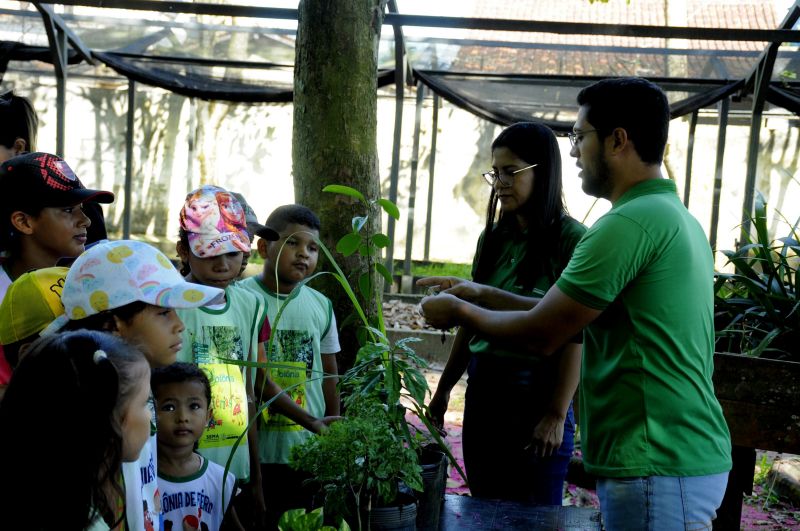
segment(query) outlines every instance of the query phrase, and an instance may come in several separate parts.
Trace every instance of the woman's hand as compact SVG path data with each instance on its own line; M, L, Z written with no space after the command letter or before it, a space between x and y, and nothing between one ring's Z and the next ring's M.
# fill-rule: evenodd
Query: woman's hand
M448 407L450 397L448 393L438 393L438 389L437 392L433 394L428 406L428 415L433 425L443 436L446 435L444 428L444 417Z
M454 285L446 290L445 293L453 295L463 300L483 306L482 301L484 293L488 286L471 281L463 280L462 281Z
M429 288L434 288L437 292L449 289L463 282L467 282L467 280L458 277L450 276L432 276L419 279L415 282L417 286Z
M563 440L565 417L555 414L549 413L544 416L536 426L533 432L532 441L530 446L535 455L541 457L548 457L554 454L560 446Z

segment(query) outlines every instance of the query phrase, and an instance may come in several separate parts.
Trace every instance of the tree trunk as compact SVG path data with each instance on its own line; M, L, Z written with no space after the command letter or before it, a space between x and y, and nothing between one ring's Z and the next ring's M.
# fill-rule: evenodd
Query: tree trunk
M293 169L296 201L314 210L322 221L321 240L331 251L352 285L357 287L357 276L368 269L366 260L356 255L346 259L334 252L336 241L351 230L352 217L367 215L362 205L321 191L327 184L339 184L353 187L372 200L379 195L379 181L376 140L377 118L377 54L385 0L302 0L299 5L294 90ZM322 291L332 300L337 319L340 324L352 313L353 307L341 287L329 275L314 281L314 286ZM350 367L358 347L356 339L357 322L340 329L340 371ZM380 213L374 210L370 214L370 225L365 228L371 235L380 230ZM321 259L320 268L329 268Z

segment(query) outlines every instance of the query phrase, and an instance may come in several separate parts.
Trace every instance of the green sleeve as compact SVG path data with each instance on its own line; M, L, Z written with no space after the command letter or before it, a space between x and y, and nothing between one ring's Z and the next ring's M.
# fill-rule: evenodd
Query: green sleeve
M637 222L623 215L610 212L596 222L586 233L575 250L573 257L556 284L563 292L578 302L592 308L603 310L620 295L624 289L653 258L655 247L653 241L645 230Z

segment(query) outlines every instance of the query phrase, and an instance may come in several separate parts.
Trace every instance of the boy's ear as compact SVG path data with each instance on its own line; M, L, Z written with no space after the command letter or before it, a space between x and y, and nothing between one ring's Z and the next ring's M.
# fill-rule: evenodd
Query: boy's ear
M28 147L26 142L23 138L17 137L14 142L12 148L17 154L22 153L28 150Z
M260 238L257 242L257 248L259 256L263 259L267 259L268 246L270 242L264 238Z
M212 407L209 405L207 412L207 419L206 417L205 425L208 426L213 416L213 414L212 416L213 411Z
M13 211L10 216L10 221L13 228L20 233L28 235L32 234L34 230L31 221L32 217L31 215L21 211Z
M114 335L121 336L121 326L125 326L127 324L116 315L112 314L110 319L108 319L104 322L102 324L103 331L110 333Z

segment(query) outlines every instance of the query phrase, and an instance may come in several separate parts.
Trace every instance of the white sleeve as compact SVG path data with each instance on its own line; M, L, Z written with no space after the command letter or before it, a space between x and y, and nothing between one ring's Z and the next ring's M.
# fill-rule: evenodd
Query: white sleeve
M341 349L338 336L337 324L335 314L331 311L331 321L326 334L321 338L320 345L320 350L321 354L337 354Z

